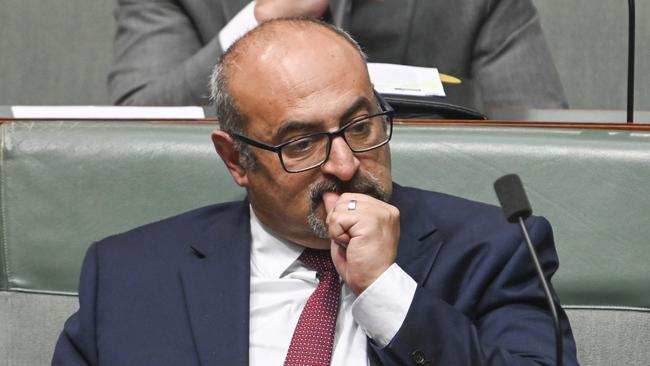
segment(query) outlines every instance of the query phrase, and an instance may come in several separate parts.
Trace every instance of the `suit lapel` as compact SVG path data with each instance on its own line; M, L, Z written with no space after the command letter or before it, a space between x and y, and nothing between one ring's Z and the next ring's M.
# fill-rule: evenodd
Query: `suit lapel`
M419 285L423 285L427 279L443 241L436 227L431 218L433 208L425 206L418 199L417 195L406 193L403 188L394 183L394 191L391 203L397 207L400 211L400 220L401 234L396 263L397 262Z
M248 364L249 332L250 245L251 241L249 223L248 202L243 202L215 217L214 224L206 232L202 240L190 244L195 255L181 268L181 278L190 322L201 365Z
M443 241L435 225L432 221L430 212L434 208L423 205L418 196L407 192L400 186L393 182L393 195L390 203L400 209L400 240L396 262L406 272L421 286L425 284ZM370 366L379 366L383 365L377 351L368 339L367 351Z

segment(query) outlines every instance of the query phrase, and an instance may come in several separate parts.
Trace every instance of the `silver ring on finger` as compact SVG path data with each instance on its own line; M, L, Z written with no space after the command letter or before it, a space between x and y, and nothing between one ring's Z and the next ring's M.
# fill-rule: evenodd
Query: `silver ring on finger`
M348 208L347 206L348 211L352 211L356 210L357 206L357 201L353 199L348 202Z

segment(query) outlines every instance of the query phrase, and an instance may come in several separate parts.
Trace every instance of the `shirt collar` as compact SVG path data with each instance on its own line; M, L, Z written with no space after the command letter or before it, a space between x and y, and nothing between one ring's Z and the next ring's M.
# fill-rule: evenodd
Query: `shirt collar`
M251 246L251 267L252 273L261 277L274 278L281 278L296 261L304 249L304 247L290 242L279 237L267 227L262 224L256 216L251 206L249 206L250 212L250 224L252 241Z

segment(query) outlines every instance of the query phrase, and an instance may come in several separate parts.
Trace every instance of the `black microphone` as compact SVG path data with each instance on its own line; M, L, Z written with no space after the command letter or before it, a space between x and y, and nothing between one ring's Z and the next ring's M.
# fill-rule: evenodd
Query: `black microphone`
M556 343L556 365L563 366L563 348L562 335L557 310L553 301L549 287L544 275L542 269L525 225L524 220L532 214L532 210L521 181L518 175L514 174L509 174L501 177L494 182L494 188L507 220L512 223L518 222L536 269L537 274L541 282L554 324Z
M628 72L627 95L627 123L633 123L634 103L634 76L635 54L635 5L634 0L628 0L629 16L628 23L629 27L628 30Z

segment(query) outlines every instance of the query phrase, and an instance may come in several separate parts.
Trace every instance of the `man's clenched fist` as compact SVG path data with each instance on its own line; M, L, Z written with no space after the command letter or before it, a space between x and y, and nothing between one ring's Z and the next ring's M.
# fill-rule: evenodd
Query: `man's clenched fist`
M345 193L341 195L331 192L327 192L322 195L327 214L327 221L331 243L331 251L333 260L338 272L350 288L358 295L369 286L395 262L400 233L399 216L399 211L396 207L367 195L356 193ZM356 201L356 206L352 211L349 203L352 199Z

